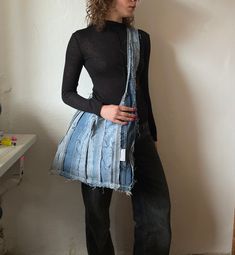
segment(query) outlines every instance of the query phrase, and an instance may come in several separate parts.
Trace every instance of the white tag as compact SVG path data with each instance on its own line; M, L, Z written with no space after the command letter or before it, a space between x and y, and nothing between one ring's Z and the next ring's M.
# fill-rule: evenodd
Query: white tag
M125 161L126 155L126 149L121 149L121 152L120 161Z

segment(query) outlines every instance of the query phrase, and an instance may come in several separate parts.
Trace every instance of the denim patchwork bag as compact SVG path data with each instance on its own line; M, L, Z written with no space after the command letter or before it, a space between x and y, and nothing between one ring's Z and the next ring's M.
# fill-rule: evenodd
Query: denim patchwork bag
M77 110L72 119L65 135L58 144L57 150L50 170L50 174L57 174L64 177L69 180L78 180L93 187L104 187L113 189L119 191L124 192L128 195L132 195L131 190L135 182L134 177L135 164L134 163L134 148L136 133L139 129L138 120L134 121L130 121L125 125L118 124L103 118L93 113ZM136 99L136 71L139 63L140 53L140 46L138 30L133 27L127 27L127 69L128 67L126 87L119 105L123 105L137 108Z

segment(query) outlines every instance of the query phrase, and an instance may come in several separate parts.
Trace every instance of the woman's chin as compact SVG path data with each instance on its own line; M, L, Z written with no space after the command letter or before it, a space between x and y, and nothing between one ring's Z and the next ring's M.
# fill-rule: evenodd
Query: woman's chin
M129 13L123 16L123 17L127 18L131 18L134 17L134 13L129 14L131 13Z

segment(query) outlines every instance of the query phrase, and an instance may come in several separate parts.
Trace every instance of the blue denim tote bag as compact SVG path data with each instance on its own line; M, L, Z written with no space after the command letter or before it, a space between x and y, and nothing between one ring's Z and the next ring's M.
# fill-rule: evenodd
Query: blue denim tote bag
M130 121L125 125L118 124L100 117L96 114L77 110L72 119L65 135L59 143L50 171L51 174L57 174L71 180L78 180L87 184L93 187L105 187L124 192L128 195L132 195L131 190L134 184L134 171L135 167L133 154L136 134L139 126L138 121ZM140 53L140 47L138 30L133 27L127 27L127 79L125 91L119 104L131 107L137 107L136 102L136 71L139 63Z

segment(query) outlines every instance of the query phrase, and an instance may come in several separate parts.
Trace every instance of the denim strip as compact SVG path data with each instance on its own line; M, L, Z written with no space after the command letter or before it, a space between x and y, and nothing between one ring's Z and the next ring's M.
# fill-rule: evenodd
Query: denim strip
M134 173L135 167L133 154L136 135L139 129L139 125L138 120L134 121L130 121L125 125L118 124L100 117L96 114L77 110L72 119L65 135L59 143L57 149L53 162L49 171L52 174L57 174L64 177L69 180L73 181L78 180L87 184L93 187L104 187L113 189L121 192L125 192L128 195L132 195L131 190L135 182L134 177ZM140 50L138 30L133 27L127 27L127 79L125 91L119 104L131 107L137 107L136 100L136 72L139 62L139 57ZM125 155L124 160L121 156L121 153Z

